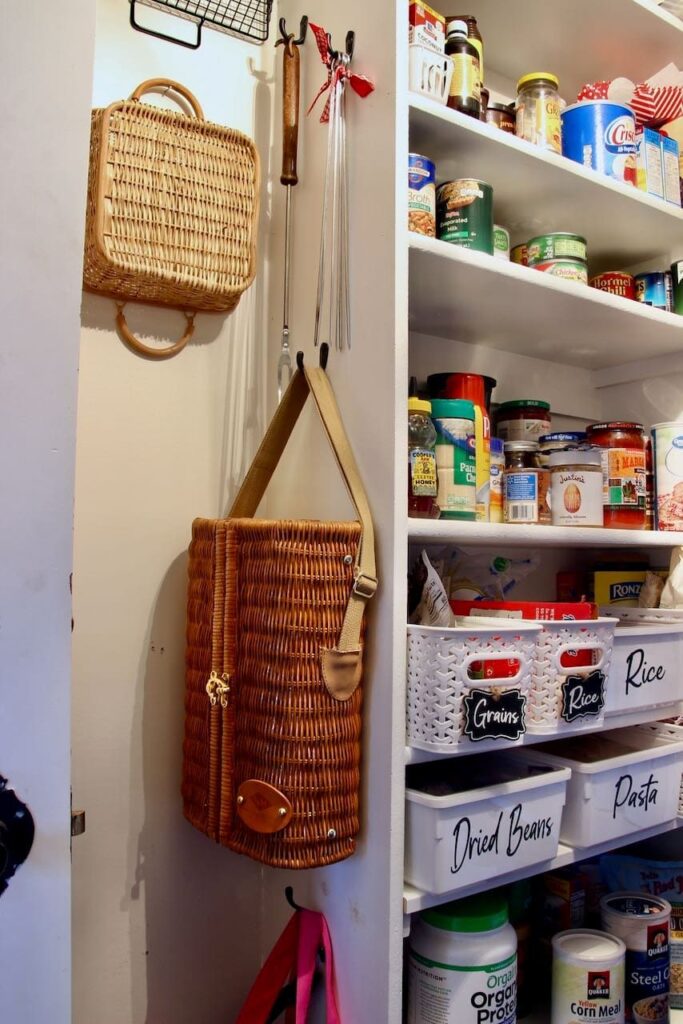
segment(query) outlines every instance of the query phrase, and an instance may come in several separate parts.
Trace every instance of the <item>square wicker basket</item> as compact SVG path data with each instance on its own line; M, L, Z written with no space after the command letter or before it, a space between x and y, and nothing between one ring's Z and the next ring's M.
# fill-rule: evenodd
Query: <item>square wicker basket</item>
M85 246L84 287L122 301L133 300L197 311L231 312L254 277L260 176L258 152L252 140L241 132L206 121L197 99L183 86L166 79L152 79L141 84L130 98L93 111ZM139 101L144 93L160 89L181 94L192 107L195 117Z

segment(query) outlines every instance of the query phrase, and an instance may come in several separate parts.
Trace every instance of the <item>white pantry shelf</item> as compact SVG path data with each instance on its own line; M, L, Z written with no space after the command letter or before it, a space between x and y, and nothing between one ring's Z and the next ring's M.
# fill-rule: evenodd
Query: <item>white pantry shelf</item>
M600 291L580 283L562 280L544 273L430 237L409 232L410 276L409 309L411 331L465 342L588 369L598 370L683 351L683 317ZM678 225L683 253L683 221Z
M526 241L532 236L551 231L568 231L585 235L588 245L588 263L591 274L606 270L617 270L660 256L666 251L683 252L683 213L680 208L652 197L632 186L623 184L555 153L546 152L523 140L416 94L411 94L409 102L410 150L424 154L436 163L437 182L463 177L476 177L492 185L494 196L494 220L510 230L513 244Z
M403 911L405 916L431 907L491 889L495 880L495 886L501 886L548 871L555 870L571 865L642 840L654 837L683 827L683 819L677 819L670 822L635 832L628 836L616 838L584 848L572 848L560 842L557 856L546 862L529 866L498 876L494 880L486 879L447 893L437 894L425 892L405 883L403 893Z
M572 735L587 735L591 733L623 728L683 715L683 701L676 705L663 707L656 707L611 715L606 718L603 724L593 729L567 727L560 733L550 734L526 733L521 744L503 740L485 740L475 743L466 743L449 753L438 753L409 746L405 747L405 759L406 765L416 764L431 761L442 761L485 753L514 749L520 746L529 746L564 739Z
M651 0L558 0L551 4L544 0L477 0L473 10L484 39L486 68L496 71L515 83L520 76L535 69L552 71L559 77L561 93L569 104L573 101L581 85L587 82L625 76L637 82L646 78L671 61L683 64L683 25L680 20L662 10Z
M636 531L600 528L501 524L408 518L408 539L412 541L461 544L475 544L481 546L504 545L508 547L581 547L596 548L613 547L668 548L683 544L683 532Z

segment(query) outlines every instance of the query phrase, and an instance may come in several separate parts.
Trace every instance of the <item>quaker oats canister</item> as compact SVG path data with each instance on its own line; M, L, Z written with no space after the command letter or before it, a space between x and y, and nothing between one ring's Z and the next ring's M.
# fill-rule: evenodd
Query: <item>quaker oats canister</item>
M653 455L655 482L655 528L664 531L674 531L683 530L683 421L656 424L652 427Z
M624 1024L625 962L626 946L620 938L601 932L584 928L557 933L552 940L553 959L551 1024L579 1024L583 1021L603 1021L612 1024Z
M609 894L601 899L601 924L605 931L622 939L626 947L625 964L625 1007L624 1020L629 1024L669 1024L668 997L670 973L669 932L670 927L671 905L662 898L635 891Z

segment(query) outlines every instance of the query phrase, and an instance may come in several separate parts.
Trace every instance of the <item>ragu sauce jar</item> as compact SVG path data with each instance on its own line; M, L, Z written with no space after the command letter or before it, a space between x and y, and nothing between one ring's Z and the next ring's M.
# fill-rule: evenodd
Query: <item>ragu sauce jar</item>
M602 448L603 490L603 525L610 528L644 530L646 523L646 460L644 427L639 423L618 421L593 424L587 428L587 439L589 444Z

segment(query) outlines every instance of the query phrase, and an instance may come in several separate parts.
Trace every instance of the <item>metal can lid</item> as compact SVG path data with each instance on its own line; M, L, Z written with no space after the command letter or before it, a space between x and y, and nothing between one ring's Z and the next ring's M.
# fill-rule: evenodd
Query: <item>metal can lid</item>
M550 468L573 465L577 465L601 467L601 460L602 452L600 448L594 447L592 448L555 450L548 454Z
M539 447L537 441L525 441L517 440L507 441L504 442L504 452L521 452L526 451L533 452L537 452Z
M536 81L547 81L554 85L555 89L559 87L559 81L558 77L551 73L547 72L534 72L522 76L518 81L517 86L517 90L530 83Z
M611 430L620 431L637 431L644 432L644 428L642 424L634 422L622 421L610 421L592 424L587 427L587 434L590 435L594 433Z
M528 407L539 409L546 411L550 411L550 404L541 400L521 399L508 401L501 403L497 410L499 414L504 411Z
M588 244L586 238L575 233L569 232L549 232L530 239L527 244L531 245L535 243L539 243L544 242L549 239L562 238L567 238L574 239L584 244Z

